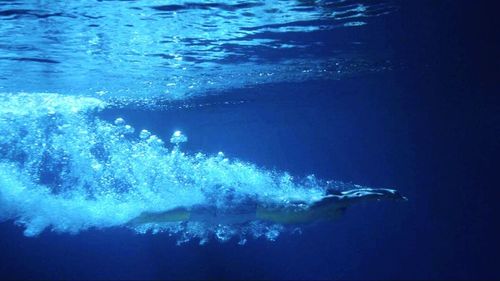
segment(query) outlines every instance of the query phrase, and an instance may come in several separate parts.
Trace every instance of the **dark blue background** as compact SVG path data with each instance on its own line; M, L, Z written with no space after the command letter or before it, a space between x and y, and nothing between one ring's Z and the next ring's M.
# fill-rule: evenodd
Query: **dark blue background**
M275 242L251 240L244 246L238 246L234 240L224 244L213 242L201 247L195 241L175 247L175 239L164 235L136 235L120 228L85 232L74 236L47 232L35 238L23 238L22 230L9 222L0 224L0 278L123 279L145 278L182 279L386 279L500 278L497 267L499 254L497 161L499 125L498 49L495 39L493 2L471 3L456 1L415 1L403 4L397 13L382 19L376 30L366 28L357 35L368 39L380 48L392 52L396 62L403 63L393 71L362 75L337 81L263 85L257 88L233 91L227 95L192 101L193 104L210 102L218 105L199 108L153 112L137 110L109 110L102 113L103 118L113 119L121 115L137 129L147 128L167 139L175 129L182 129L189 137L185 151L215 153L222 149L228 156L255 163L266 168L284 170L301 177L313 172L320 178L342 180L377 187L395 187L409 198L409 202L385 202L365 204L353 207L339 221L306 227L301 235L284 235ZM245 100L242 105L226 105L218 103L230 100Z

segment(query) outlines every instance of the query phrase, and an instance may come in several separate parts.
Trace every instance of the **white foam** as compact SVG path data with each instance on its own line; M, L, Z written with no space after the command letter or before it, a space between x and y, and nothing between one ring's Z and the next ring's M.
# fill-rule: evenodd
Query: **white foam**
M143 212L161 212L181 206L187 207L198 204L212 204L219 208L234 208L249 197L263 202L284 203L294 200L314 201L325 193L312 176L305 184L296 183L289 174L268 171L257 167L253 164L230 160L222 153L212 156L201 153L190 155L181 152L178 148L168 149L158 137L141 132L141 137L133 135L133 129L122 119L114 124L98 119L95 112L104 108L107 104L98 99L54 94L20 94L0 94L0 127L3 133L0 137L0 220L13 220L25 228L24 235L33 236L47 229L59 232L75 233L92 228L123 226ZM165 232L178 235L180 243L196 237L204 244L211 236L223 241L235 236L246 242L245 237L265 237L270 240L275 240L284 227L256 222L244 225L213 225L190 223L147 224L134 228L139 233L154 233Z

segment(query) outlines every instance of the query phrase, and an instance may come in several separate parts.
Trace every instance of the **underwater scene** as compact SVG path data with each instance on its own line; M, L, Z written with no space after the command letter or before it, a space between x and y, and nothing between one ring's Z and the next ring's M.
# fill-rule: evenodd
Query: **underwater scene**
M464 279L499 279L495 264L498 259L496 185L494 156L499 147L498 58L494 32L494 6L467 1L317 0L204 1L136 0L2 0L0 10L0 279L112 280L135 279L285 280Z

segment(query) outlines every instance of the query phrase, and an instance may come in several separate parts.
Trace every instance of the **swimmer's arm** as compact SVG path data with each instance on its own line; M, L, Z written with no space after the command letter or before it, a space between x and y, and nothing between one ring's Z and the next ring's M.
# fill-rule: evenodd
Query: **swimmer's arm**
M344 201L350 204L356 203L362 201L376 200L378 201L383 199L386 200L407 201L407 198L401 195L397 190L381 188L373 189L375 188L363 188L359 189L348 190L341 192L341 195L333 195L339 197L340 201Z
M257 219L285 224L295 224L306 223L325 218L332 219L340 217L350 205L360 202L365 201L388 199L391 200L407 200L405 196L400 195L396 190L388 189L379 189L363 188L361 189L354 189L327 195L308 206L296 208L292 207L272 208L258 207L257 212Z

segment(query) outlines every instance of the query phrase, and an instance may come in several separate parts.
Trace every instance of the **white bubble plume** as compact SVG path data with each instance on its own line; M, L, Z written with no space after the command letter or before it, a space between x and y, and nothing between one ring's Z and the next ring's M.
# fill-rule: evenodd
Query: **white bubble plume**
M145 212L160 212L182 207L204 204L223 209L235 208L249 198L263 203L282 204L296 200L311 202L325 195L325 186L312 176L300 181L294 180L289 174L270 171L259 168L252 164L226 158L223 153L211 156L200 153L189 155L180 150L179 145L188 139L180 132L175 132L170 140L172 148L168 148L160 138L144 130L135 135L134 130L122 117L112 123L99 119L95 113L107 107L106 102L93 98L41 93L34 94L20 93L0 95L0 196L0 220L13 220L24 228L25 236L36 236L47 228L57 232L75 233L92 228L129 227L140 233L153 232L166 232L177 235L180 243L198 237L203 244L211 237L224 241L236 236L243 244L247 237L265 237L273 241L285 227L280 225L255 221L245 224L206 224L199 222L182 222L150 223L132 227L127 222Z

